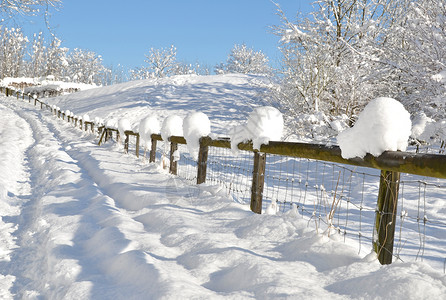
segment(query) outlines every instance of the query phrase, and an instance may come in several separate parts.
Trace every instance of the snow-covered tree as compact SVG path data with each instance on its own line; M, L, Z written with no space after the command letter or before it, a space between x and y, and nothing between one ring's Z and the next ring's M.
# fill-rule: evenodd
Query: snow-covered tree
M137 67L129 71L130 75L130 80L139 80L151 78L153 77L153 75L149 69L147 67L143 66L144 67Z
M268 59L265 54L261 51L256 51L251 48L249 48L244 44L240 45L234 45L228 57L227 62L225 68L226 72L230 73L255 74L267 74L271 72L271 69L268 64Z
M123 66L119 64L116 66L112 66L106 67L106 70L104 74L104 81L103 85L111 85L119 83L121 83L127 80L126 72Z
M200 74L207 75L210 73L208 68L197 63L195 64L191 64L183 62L177 62L176 57L176 49L173 45L169 48L163 48L159 49L151 48L149 54L145 55L145 62L149 65L143 66L130 70L130 80L136 80L152 78L161 78L173 75L177 75Z
M95 84L99 85L103 84L104 72L106 72L106 68L102 64L102 57L94 52L80 49L76 48L69 54L67 59L68 65L68 76L72 81L76 82L80 82L90 84Z
M171 47L166 49L164 48L159 49L151 48L149 54L145 55L146 59L145 62L149 64L147 69L151 77L156 77L160 78L168 76L172 74L177 65L176 58L176 48L172 45Z
M444 84L435 76L446 69L446 2L441 0L396 1L388 0L319 0L312 3L315 10L307 19L299 15L295 22L291 22L279 8L278 13L283 24L275 29L280 40L283 57L282 70L283 85L277 91L276 96L291 111L321 111L332 114L346 113L350 116L355 114L370 100L378 96L389 96L398 99L414 112L423 109L432 111L431 115L437 115L445 109Z
M68 48L61 47L61 40L54 36L50 44L47 48L47 62L44 76L53 75L57 79L61 79L65 77L65 73L69 65L67 60L67 56Z
M43 75L45 70L47 54L46 49L45 40L41 31L37 34L34 34L33 41L31 47L29 57L30 55L30 60L28 63L28 67L26 73L27 76L32 77L39 77Z
M24 58L28 41L27 37L23 35L21 28L12 28L8 29L0 26L0 35L1 39L0 44L0 78L9 77L18 77L22 75L24 67Z
M23 15L34 15L38 13L42 8L45 9L59 5L63 1L59 0L4 0L0 2L0 15L6 18L13 18L16 14Z
M225 74L226 72L226 64L222 62L220 62L220 63L214 66L214 72L217 74Z
M391 25L388 21L398 17L401 11L395 1L387 0L320 0L313 3L315 11L311 14L311 18L299 16L295 23L289 21L282 10L278 7L278 14L282 21L282 26L276 27L276 34L280 37L281 49L283 56L283 67L281 71L283 75L284 83L281 96L289 107L303 111L316 111L320 110L334 114L345 113L352 116L381 90L381 83L378 63L372 59L382 52L382 44L386 43L385 36Z
M394 28L387 36L389 45L383 53L381 61L393 75L393 79L398 81L397 96L412 112L424 110L428 116L436 118L446 118L446 109L445 82L440 74L446 72L446 2L442 0L419 0L408 3L404 16L393 26Z

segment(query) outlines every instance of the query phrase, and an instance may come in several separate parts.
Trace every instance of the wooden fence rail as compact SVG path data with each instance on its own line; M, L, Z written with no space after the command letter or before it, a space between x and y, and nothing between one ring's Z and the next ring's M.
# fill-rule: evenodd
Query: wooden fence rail
M379 190L377 197L377 204L375 228L377 237L373 244L373 248L377 252L379 261L383 264L388 264L392 263L396 212L400 177L400 173L405 173L446 179L446 155L387 151L377 157L368 154L363 158L343 159L339 146L330 146L315 144L271 141L266 145L262 145L259 150L254 150L251 142L237 144L240 150L252 152L254 162L251 185L251 210L256 213L261 213L266 164L266 155L271 154L330 162L377 169L381 170ZM209 137L201 137L197 165L197 184L205 183L206 176L208 152L210 147L231 148L230 140L226 138L213 139ZM170 173L177 174L178 170L176 152L179 144L187 144L185 138L181 136L171 136L169 140L170 146ZM115 139L120 140L119 130L100 126L97 129L100 137L98 145L100 145L113 137L113 133L117 134ZM152 134L151 139L150 162L155 162L156 156L157 142L163 140L160 134ZM124 144L125 149L128 153L129 136L136 136L136 155L139 156L139 133L131 131L125 131L126 136ZM94 132L94 122L84 122L86 132L89 125L91 132ZM51 111L51 107L35 98L35 104L40 103ZM6 87L4 91L7 96L12 96L12 91ZM53 111L60 119L61 111ZM81 120L80 128L83 129Z

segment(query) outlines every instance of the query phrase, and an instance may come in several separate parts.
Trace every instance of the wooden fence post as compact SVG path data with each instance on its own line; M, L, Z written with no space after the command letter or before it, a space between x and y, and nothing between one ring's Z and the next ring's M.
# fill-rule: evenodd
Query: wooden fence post
M149 161L150 163L154 163L156 159L156 154L157 140L152 138L151 139L151 148L149 156Z
M264 153L254 152L254 160L253 175L251 193L251 202L250 206L251 210L255 213L261 214L262 208L262 199L263 195L264 181L266 162L266 154Z
M107 142L111 137L112 139L112 132L111 130L107 128L105 131L105 142Z
M209 146L208 145L208 140L211 138L207 137L204 137L200 138L200 145L197 164L197 184L205 183L206 179L207 163Z
M171 142L170 145L170 167L169 169L171 174L176 175L177 175L178 168L178 164L175 158L175 153L178 149L178 144L174 142Z
M136 138L136 145L135 154L137 158L139 158L140 146L140 137L139 133L137 133L135 134Z
M380 181L375 225L377 237L375 237L374 245L374 249L378 256L378 259L381 264L391 264L392 262L394 238L399 188L400 176L400 172L396 172L381 170Z
M129 135L126 131L125 134L124 149L125 153L128 153L129 143Z

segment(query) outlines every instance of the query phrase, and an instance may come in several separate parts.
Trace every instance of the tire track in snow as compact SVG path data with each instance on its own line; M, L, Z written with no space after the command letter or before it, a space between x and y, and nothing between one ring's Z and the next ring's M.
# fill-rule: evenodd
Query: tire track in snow
M131 155L125 155L114 146L109 147L105 146L100 147L90 142L80 141L72 136L79 136L79 130L67 124L61 125L60 121L43 115L43 121L64 145L68 152L97 184L102 192L113 201L112 205L115 212L112 218L106 221L113 225L115 229L107 228L97 234L92 240L92 245L108 245L117 233L113 230L117 230L125 241L131 241L122 253L110 257L107 263L106 273L118 274L116 279L125 283L138 283L145 290L144 297L152 297L157 298L167 293L171 293L172 285L178 285L179 280L183 286L191 286L188 290L201 290L200 294L214 296L215 294L201 286L199 281L182 264L172 259L183 253L175 247L168 247L160 242L160 234L147 232L145 218L139 221L138 216L148 211L155 197L159 203L159 197L165 198L165 205L171 208L170 215L174 219L174 211L185 208L171 204L166 194L171 177L170 175L161 175L157 166L145 164ZM98 255L110 255L103 246L105 253L100 249L90 249ZM178 274L178 270L183 274L188 274L185 278L173 280ZM124 270L128 270L126 274L118 275ZM178 190L174 190L175 194L181 194ZM155 266L162 266L159 271ZM190 208L191 213L196 211Z
M42 296L49 298L54 298L53 296L64 294L64 281L55 269L58 265L52 252L57 246L52 232L51 223L44 213L47 198L46 194L62 183L63 173L77 171L63 164L69 160L59 148L60 147L55 138L39 125L35 118L35 113L22 108L17 109L18 105L12 103L10 99L6 99L5 105L14 110L17 117L21 122L26 123L33 142L26 150L25 155L27 159L25 168L28 172L26 180L31 186L30 194L22 195L23 202L20 208L20 214L10 221L18 224L18 230L13 234L16 238L17 249L12 253L10 263L3 267L16 277L11 291L21 298L32 298ZM67 263L68 259L64 264L70 265L71 271L65 268L65 277L76 269L75 262Z
M28 180L28 171L25 165L25 157L24 152L33 142L31 130L27 123L14 113L14 111L0 103L0 114L2 117L0 123L0 214L0 299L12 299L13 296L10 290L12 287L16 277L8 272L5 267L11 260L11 253L18 247L14 237L14 232L17 231L17 225L14 221L20 213L20 206L27 201L30 190L30 186ZM7 101L5 97L0 98Z
M11 262L4 267L16 277L12 292L24 299L38 297L49 299L71 299L86 298L103 299L146 296L149 291L153 294L162 294L163 285L158 284L159 274L155 267L147 259L148 255L124 235L120 228L144 232L144 226L116 209L114 200L102 192L98 185L67 151L71 146L59 140L62 134L51 121L55 123L60 122L19 104L9 103L21 118L27 122L32 130L35 142L27 151L29 169L32 192L27 203L22 208L21 213L16 222L20 224L15 234L19 248L11 255ZM126 273L122 270L131 270Z

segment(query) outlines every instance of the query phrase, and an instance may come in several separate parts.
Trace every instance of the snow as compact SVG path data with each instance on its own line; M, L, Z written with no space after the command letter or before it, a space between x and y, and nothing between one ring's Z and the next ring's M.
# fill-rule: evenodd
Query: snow
M90 122L90 118L88 114L84 114L82 117L82 120L85 122Z
M98 126L103 126L104 124L104 120L102 118L96 117L94 119L94 123Z
M183 136L183 131L182 127L183 125L183 119L180 117L176 115L172 115L167 117L166 117L163 122L161 128L161 135L163 140L166 141L172 136Z
M205 113L199 112L191 112L184 118L183 123L183 132L187 143L187 147L189 152L191 156L194 160L198 160L199 148L200 146L199 141L201 137L209 136L211 132L211 124L209 119Z
M31 84L35 84L37 80L36 78L23 77L15 78L9 77L5 77L0 81L0 85L6 87L11 85L15 83L22 83Z
M31 85L24 88L24 92L27 94L43 93L42 92L51 90L55 91L86 90L92 89L98 86L89 84L82 83L78 83L58 81L54 81L54 76L50 75L49 76L40 78L30 78L26 77L14 78L7 77L1 80L0 81L0 85L5 87L17 85Z
M117 120L113 118L108 118L110 119L106 119L105 123L105 127L111 129L118 129L118 120Z
M379 156L385 151L396 151L398 150L405 151L408 145L408 139L412 132L412 124L410 119L410 115L401 103L391 98L382 97L371 100L359 115L357 120L353 127L345 130L338 135L337 140L341 150L343 158L364 157L368 152L374 156Z
M412 132L411 137L419 141L428 143L432 141L438 139L443 141L446 140L446 120L440 120L436 121L426 116L423 111L415 115L412 122L413 126L412 127Z
M118 130L120 134L121 137L125 137L125 131L131 131L132 129L131 125L129 120L125 118L123 118L118 121Z
M280 140L283 134L284 125L282 113L276 108L269 106L265 106L261 107L257 107L250 113L246 124L239 125L231 129L229 135L231 138L231 147L233 151L236 151L239 143L251 140L253 143L253 148L259 150L262 144L268 144L270 140L276 141Z
M268 214L258 215L251 212L247 204L236 203L218 186L207 183L196 185L169 174L157 164L148 164L146 160L123 154L119 145L112 143L97 146L98 137L83 131L26 102L0 96L0 211L0 298L6 299L295 299L441 299L446 293L446 278L442 270L434 269L424 261L397 262L384 266L378 263L374 254L365 255L343 239L344 235L315 230L300 214L296 206L284 213L271 206ZM48 100L53 104L80 115L86 114L103 119L117 127L119 119L126 118L134 125L149 115L155 115L162 121L168 116L178 115L181 122L172 122L169 132L183 128L183 117L198 107L212 122L212 131L223 135L227 128L242 122L259 103L259 90L249 88L249 75L201 77L182 77L134 82L91 90ZM444 204L440 196L436 208L444 213ZM446 242L439 238L437 248L445 248Z
M444 70L439 73L432 76L432 79L440 83L446 83L446 70Z
M142 144L146 149L150 147L151 137L152 134L159 134L160 132L160 123L157 117L153 115L149 115L141 120L139 126L139 132L142 143Z
M412 126L411 137L418 139L424 140L428 140L431 136L434 136L434 130L432 130L434 126L432 126L435 121L430 118L426 116L424 112L420 112L422 113L417 114L413 120L412 122Z

